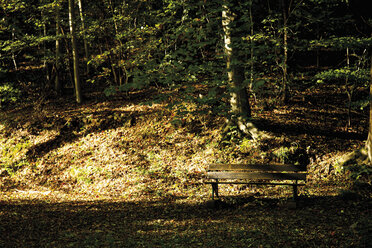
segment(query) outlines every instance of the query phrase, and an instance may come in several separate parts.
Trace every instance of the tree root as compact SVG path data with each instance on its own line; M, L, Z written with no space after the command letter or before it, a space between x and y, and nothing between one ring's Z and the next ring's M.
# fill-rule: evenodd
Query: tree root
M368 164L369 162L367 149L364 147L349 153L343 156L339 159L338 164L343 167L355 164Z
M232 127L236 127L239 131L241 134L241 136L245 136L249 138L254 140L258 140L264 138L272 138L270 135L263 131L259 130L253 122L249 118L239 117L235 117L237 118L232 118L226 121L226 124L223 129L223 137L227 136Z

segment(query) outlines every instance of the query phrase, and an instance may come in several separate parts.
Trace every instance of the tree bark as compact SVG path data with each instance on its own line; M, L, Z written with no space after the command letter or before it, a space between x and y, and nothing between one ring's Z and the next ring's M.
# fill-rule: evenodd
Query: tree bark
M79 60L78 49L76 39L75 28L74 19L75 21L74 4L74 0L69 0L69 17L70 31L72 48L73 60L74 81L76 102L80 104L81 102L82 104L82 95L80 82L79 67Z
M239 18L239 14L234 12L225 1L222 13L222 25L224 33L224 43L226 60L228 81L230 92L230 100L231 114L232 116L231 121L235 122L240 131L250 136L254 139L258 137L257 129L249 119L251 116L251 110L249 102L249 96L247 92L247 88L244 82L244 69L240 54L239 53L239 42L241 38L238 33L239 29L237 22Z
M247 90L244 84L244 69L241 62L239 58L238 52L234 42L239 38L234 36L234 32L231 27L236 17L234 13L225 5L222 14L222 22L224 33L224 39L225 51L227 66L228 81L231 89L231 96L230 100L231 110L233 114L238 115L250 117L251 115L251 111L249 103L248 98Z

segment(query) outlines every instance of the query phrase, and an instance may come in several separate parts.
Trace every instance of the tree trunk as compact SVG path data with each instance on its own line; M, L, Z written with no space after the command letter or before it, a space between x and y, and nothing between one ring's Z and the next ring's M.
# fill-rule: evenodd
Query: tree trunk
M15 53L12 51L12 59L15 71L19 70L18 69L18 66L17 65ZM15 29L13 26L12 31L12 41L14 44L16 36L15 35Z
M70 31L72 48L73 60L74 81L76 102L80 104L81 102L82 104L82 95L80 83L79 66L79 60L78 49L76 39L75 28L74 21L75 17L74 8L74 0L69 0L69 17Z
M250 27L250 89L252 95L253 93L253 95L256 102L256 96L253 91L252 93L254 75L254 27L252 9L253 1L250 1L249 11Z
M227 6L224 6L224 9L222 13L222 23L224 31L224 37L225 51L227 63L227 69L228 79L229 85L231 89L231 99L230 97L231 110L233 114L238 115L246 116L251 117L251 111L248 99L248 96L246 88L244 84L244 69L237 53L238 53L237 49L233 43L239 37L233 37L234 33L231 29L235 18L236 17Z
M47 59L47 50L46 41L43 41L43 53L44 55L43 64L45 75L45 79L46 85L45 83L46 88L52 87L51 86L49 70L49 65ZM45 38L47 35L47 29L46 22L44 14L44 11L42 11L41 16L42 14L43 26L43 34Z
M368 158L370 165L372 165L372 56L371 54L370 69L370 83L369 102L370 107L369 114L369 122L368 137L366 143L366 147ZM369 24L370 28L372 27ZM372 38L372 34L371 32L371 36ZM367 24L368 26L368 23Z
M237 25L236 21L240 17L226 4L224 4L222 14L222 25L224 33L224 42L227 67L227 73L229 86L231 94L230 99L230 104L232 117L232 121L238 126L239 130L253 138L257 138L257 130L254 125L247 120L251 117L251 110L249 102L249 96L247 92L247 88L244 84L244 72L243 63L240 57L237 44L241 38L237 33L239 28Z
M80 0L78 1L80 17L83 36L84 49L85 53L86 71L86 72L88 76L90 71L89 68L88 62L89 58L89 52L88 45L85 32L86 32L85 25L85 20L83 11L83 7L82 0Z
M288 65L288 23L288 17L289 7L286 0L282 0L283 20L283 61L282 68L283 74L282 85L283 89L282 96L283 101L286 105L289 99L288 84L288 71L287 73Z
M60 9L59 2L57 2L56 13L56 43L55 47L56 51L55 64L56 74L55 79L54 88L57 93L58 94L62 93L61 92L62 87L60 77L60 59L61 55L60 48L60 38L59 36L61 35L60 26Z

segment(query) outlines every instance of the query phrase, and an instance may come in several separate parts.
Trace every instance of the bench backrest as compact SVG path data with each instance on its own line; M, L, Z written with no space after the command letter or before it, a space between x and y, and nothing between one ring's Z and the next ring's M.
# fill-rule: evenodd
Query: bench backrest
M279 180L306 180L306 168L300 167L302 166L275 164L210 164L207 170L207 177L210 179L256 179Z

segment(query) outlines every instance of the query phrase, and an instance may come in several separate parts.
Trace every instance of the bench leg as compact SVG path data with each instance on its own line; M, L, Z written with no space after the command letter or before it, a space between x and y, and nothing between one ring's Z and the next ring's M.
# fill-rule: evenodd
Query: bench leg
M214 200L214 196L217 196L215 197L219 198L218 191L218 182L210 184L212 185L212 200Z
M298 199L297 181L296 184L293 185L293 199L296 203Z

